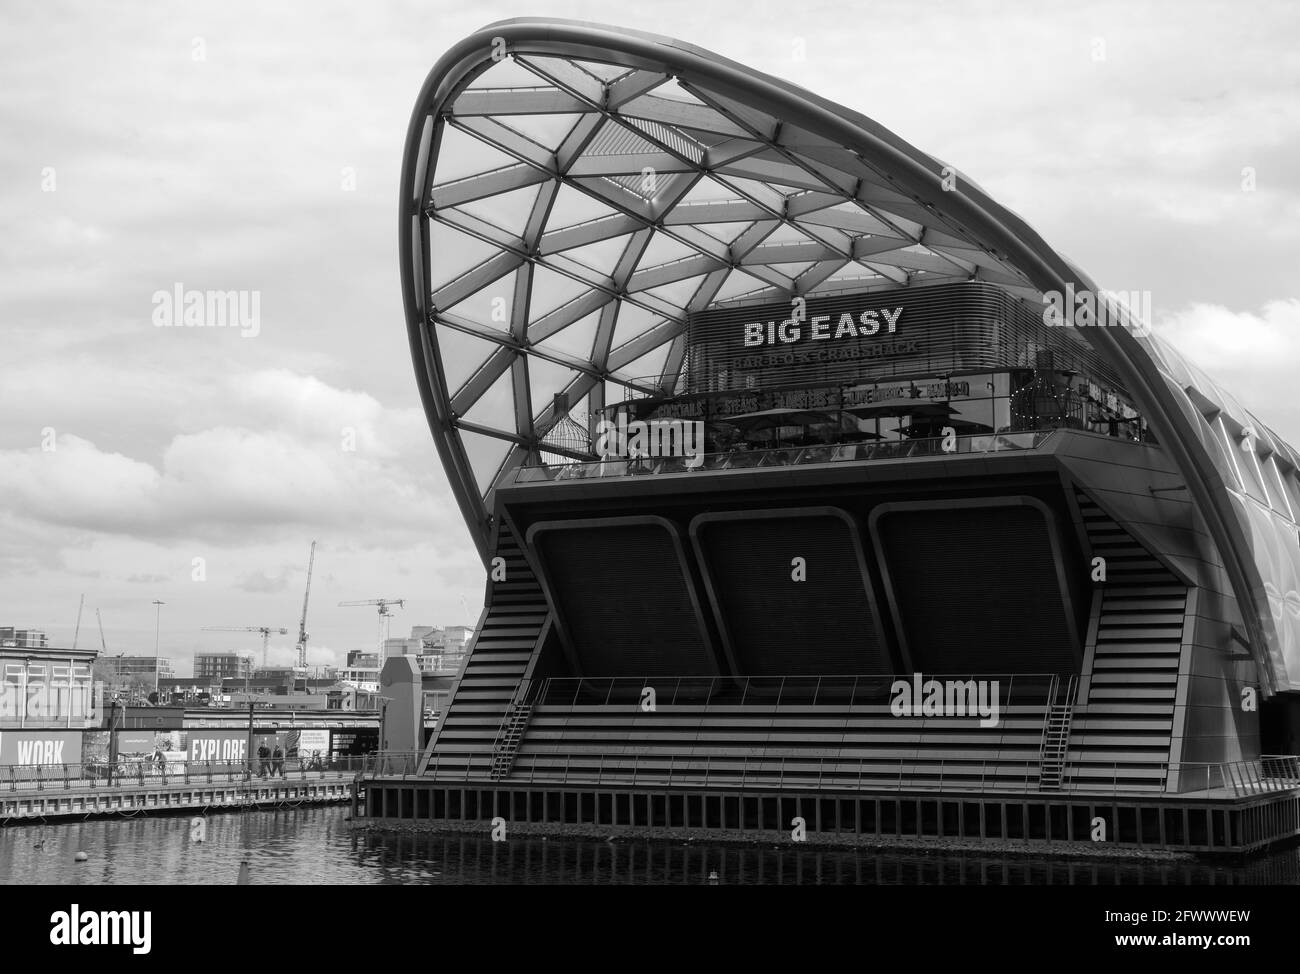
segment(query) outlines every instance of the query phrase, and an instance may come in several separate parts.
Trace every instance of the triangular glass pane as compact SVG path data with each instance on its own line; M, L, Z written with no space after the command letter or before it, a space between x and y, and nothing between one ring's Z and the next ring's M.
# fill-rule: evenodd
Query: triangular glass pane
M733 269L714 298L714 303L726 301L744 294L770 287L771 285L738 269Z
M743 177L725 176L725 182L734 188L734 191L744 195L766 206L773 208L779 212L785 203L785 196L769 187L764 183Z
M430 221L430 288L435 290L458 278L500 252L497 247L438 221Z
M576 189L566 183L559 188L547 224L547 230L552 231L588 222L599 218L619 214L617 210L586 193Z
M766 265L772 269L783 275L792 279L797 277L811 266L813 262L784 262Z
M653 95L677 101L684 102L700 106L705 104L688 91L686 91L674 78L670 78L652 90Z
M608 81L614 80L628 73L631 69L624 65L614 64L608 64L586 60L573 60L574 64L601 79Z
M510 332L517 271L512 271L491 284L470 295L448 310L454 315L506 334Z
M762 240L764 245L792 243L804 243L813 238L801 231L798 227L783 223L777 227Z
M464 383L496 350L499 346L492 342L444 325L435 325L435 338L450 396L454 395Z
M612 345L616 349L651 329L663 321L663 317L631 303L623 300L618 315Z
M729 223L705 224L700 225L700 229L724 243L728 245L732 244L739 236L754 224L748 222L733 222Z
M589 286L570 277L556 272L541 264L534 266L532 288L529 309L530 323L535 322L549 313L589 291Z
M568 249L562 252L564 256L585 266L602 275L611 275L629 242L629 236L625 234L580 247Z
M663 232L656 232L652 237L639 262L638 269L644 269L656 266L683 258L697 255L698 251L685 245Z
M678 208L686 204L702 202L711 202L740 199L739 194L734 190L715 181L707 176L700 178L677 204Z
M855 285L868 286L876 284L887 280L880 275L858 263L850 262L833 274L824 282L813 291L818 292L842 290Z
M456 208L486 221L517 236L522 236L541 187L536 184L530 186L463 204Z
M653 288L648 289L643 293L655 296L677 308L683 309L700 285L703 279L703 275L697 275L692 277Z
M530 87L538 85L538 76L510 58L503 58L472 81L469 86L472 89Z
M581 116L573 113L545 114L502 116L495 120L535 142L554 152L577 123Z
M476 425L512 433L516 432L511 370L507 368L464 415L464 419Z
M623 374L640 380L646 385L658 383L663 366L672 343L671 338L621 368Z
M462 179L469 176L487 172L518 164L520 160L451 125L444 125L436 164L434 186Z
M531 405L531 414L534 418L550 403L556 394L562 392L579 373L565 366L531 356L529 356L529 381Z
M585 361L590 361L600 316L599 311L588 315L551 336L537 343L537 348L559 352L579 358Z
M485 494L493 482L512 444L507 441L469 431L461 430L460 436L470 463L480 495Z

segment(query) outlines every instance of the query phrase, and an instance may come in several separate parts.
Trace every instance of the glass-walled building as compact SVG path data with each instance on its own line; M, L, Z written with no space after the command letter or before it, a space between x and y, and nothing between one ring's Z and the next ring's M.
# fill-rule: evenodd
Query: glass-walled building
M1235 774L1270 776L1265 756L1300 752L1300 453L1150 331L1149 322L1106 292L970 179L853 110L680 41L584 24L525 19L492 25L454 46L432 71L413 112L402 176L402 286L416 377L437 451L488 575L485 611L423 766L437 780L679 784L706 775L711 787L784 786L792 773L820 788L1181 794L1225 788ZM979 713L911 706L931 680L985 695Z

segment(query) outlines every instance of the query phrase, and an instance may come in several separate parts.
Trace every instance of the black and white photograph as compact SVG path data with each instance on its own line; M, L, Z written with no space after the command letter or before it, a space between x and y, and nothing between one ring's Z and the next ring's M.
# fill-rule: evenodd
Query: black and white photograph
M536 887L706 887L674 909L760 919L735 887L856 886L852 909L945 952L942 915L1002 937L1007 956L1048 957L1026 937L1050 927L1052 954L1240 957L1286 936L1289 892L1300 876L1300 6L1287 2L966 0L334 2L5 0L0 26L0 884L34 888L20 939L92 960L195 957L184 913L227 909L268 956L328 957L335 937L397 952L481 887L518 887L499 909L537 919ZM791 888L777 911L814 902Z

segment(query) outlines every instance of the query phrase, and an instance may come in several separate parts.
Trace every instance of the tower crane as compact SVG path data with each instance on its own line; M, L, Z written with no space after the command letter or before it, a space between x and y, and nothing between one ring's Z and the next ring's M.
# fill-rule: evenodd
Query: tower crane
M306 659L308 635L306 628L306 622L312 575L314 564L314 553L317 541L313 540L311 545L303 607L297 642L297 666L305 673L307 664Z
M268 650L269 636L273 633L287 636L288 628L262 627L203 627L203 631L244 632L256 632L261 633L263 640L262 669L266 670L268 661Z
M340 602L338 606L378 606L378 652L377 657L380 671L382 671L385 660L385 645L388 633L387 624L391 616L389 606L395 605L400 608L404 606L404 599L374 599L366 600Z

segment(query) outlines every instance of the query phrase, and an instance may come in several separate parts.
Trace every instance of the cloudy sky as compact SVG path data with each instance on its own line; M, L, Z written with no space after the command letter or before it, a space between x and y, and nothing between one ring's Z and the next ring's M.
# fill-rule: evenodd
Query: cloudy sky
M79 640L98 644L94 610L101 610L109 652L153 652L155 599L162 599L161 650L183 660L199 649L252 651L258 640L200 630L204 625L287 627L292 634L272 641L272 661L290 662L310 541L319 540L309 628L314 665L375 643L374 611L335 606L341 599L406 598L393 629L472 622L482 606L483 572L446 486L416 394L398 291L395 216L402 139L416 92L437 57L458 39L491 21L530 14L592 20L674 35L789 80L869 115L976 180L1109 289L1150 291L1158 328L1292 442L1300 442L1295 366L1300 348L1300 10L1292 3L804 2L796 19L786 0L524 3L62 3L9 0L0 37L0 625L43 627L58 645L71 644L80 595L87 601ZM259 331L155 327L153 295L176 287L259 292Z

